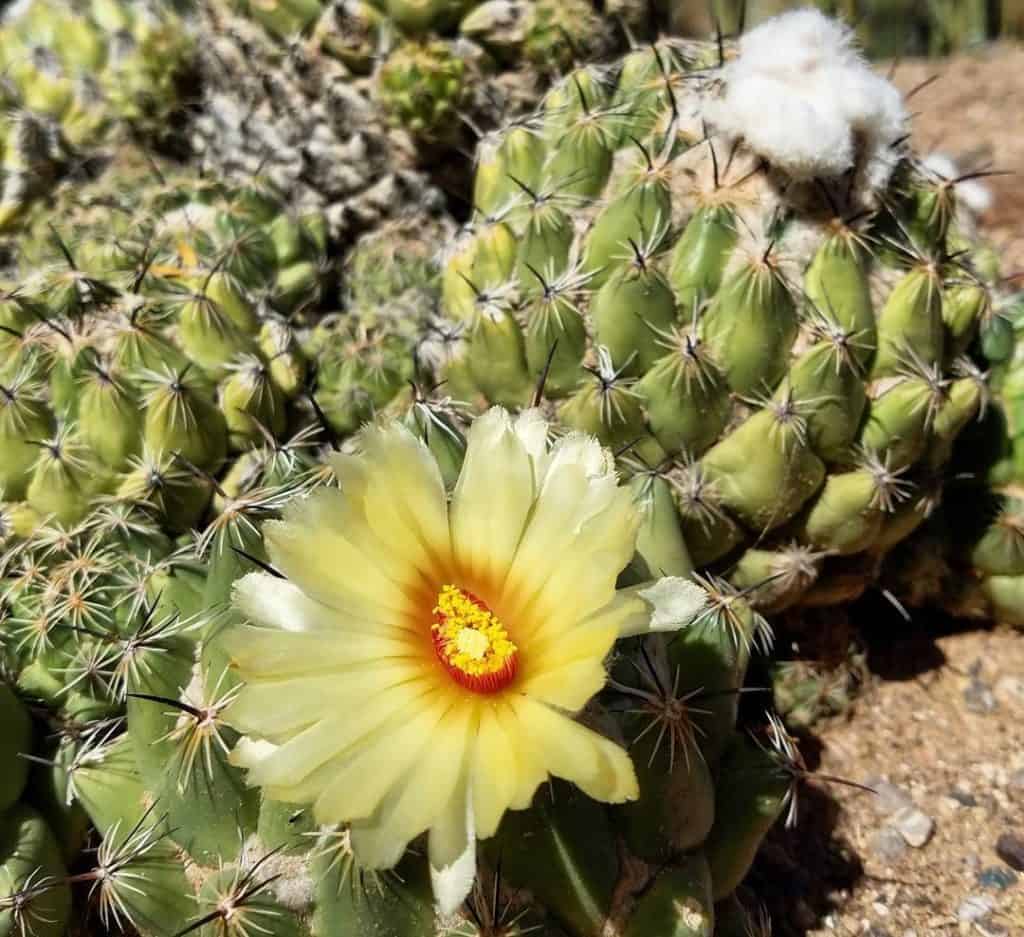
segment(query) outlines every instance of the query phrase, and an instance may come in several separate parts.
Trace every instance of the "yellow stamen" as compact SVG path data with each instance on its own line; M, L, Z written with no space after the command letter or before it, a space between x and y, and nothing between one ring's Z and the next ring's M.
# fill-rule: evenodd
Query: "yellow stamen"
M510 640L502 623L478 597L454 585L446 584L439 591L436 605L433 610L432 636L437 654L451 674L470 688L484 692L496 690L509 683L514 675L517 646Z

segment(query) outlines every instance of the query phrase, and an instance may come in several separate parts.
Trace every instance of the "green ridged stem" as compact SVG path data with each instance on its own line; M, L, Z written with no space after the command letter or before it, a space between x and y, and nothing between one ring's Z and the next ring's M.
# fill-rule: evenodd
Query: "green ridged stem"
M867 403L863 377L853 359L827 340L810 347L794 361L786 378L775 396L778 401L789 395L806 411L808 436L811 449L826 462L842 464L850 460L852 443L856 438Z
M927 440L927 431L934 416L935 390L926 380L909 377L899 379L869 401L859 440L865 450L883 457L886 464L893 471L909 466L923 454Z
M610 351L612 363L626 375L644 374L666 351L659 340L659 333L665 334L675 322L675 303L671 290L663 277L640 260L615 271L593 297L590 308L596 340Z
M943 358L943 332L941 280L938 271L933 266L922 266L911 270L894 286L878 317L878 346L871 373L873 379L898 375L911 363L910 355L927 365L939 364Z
M787 522L820 487L826 475L824 464L801 439L797 429L780 421L780 416L769 407L755 413L708 451L700 462L707 476L715 485L721 504L738 517L751 531L760 532L771 530ZM751 458L751 453L758 453L758 458Z
M661 871L654 883L639 899L623 932L625 937L649 937L654 934L664 937L712 937L716 933L711 874L707 859L699 852L686 859L679 867L670 867Z
M500 863L503 876L512 886L526 888L553 914L572 937L589 937L600 932L610 912L620 869L612 832L604 807L563 782L542 786L529 810L506 813L495 837L485 845L492 863Z
M499 212L524 194L515 180L534 191L541 183L541 171L546 151L544 140L534 129L524 126L513 126L504 133L496 146L479 151L473 190L473 207L484 216Z
M694 568L680 526L679 517L672 491L666 480L655 475L638 475L629 481L628 486L633 494L641 515L641 522L637 537L636 552L626 572L638 583L667 576L689 577Z
M682 452L692 456L700 455L718 439L731 416L732 402L728 385L724 375L694 336L685 333L679 336L679 346L657 360L638 382L635 389L643 401L648 423L660 444L670 453Z
M23 921L31 920L35 937L62 937L70 917L71 895L58 845L41 816L27 806L17 805L0 818L0 936L11 937L20 933ZM23 917L19 921L11 904L4 900L18 893L26 895ZM50 880L50 885L37 891L31 887L41 880Z
M538 375L531 375L527 361L525 341L522 328L511 314L500 314L493 317L484 313L478 317L472 328L469 339L468 368L476 386L489 400L501 405L515 408L525 406L529 400Z
M866 468L830 475L821 490L797 522L798 538L817 549L840 555L859 553L870 549L880 533L885 513L879 501L879 484L874 474Z
M0 780L0 814L10 808L20 797L28 778L30 763L23 755L31 754L31 721L25 708L6 684L0 684L0 763L6 766Z
M700 322L701 333L716 361L721 363L731 387L738 394L758 393L775 386L784 373L788 354L797 334L796 311L791 293L777 270L767 261L751 261L744 264L726 278Z
M726 266L738 236L735 215L729 205L713 205L699 207L687 224L670 254L668 278L680 308L685 316L692 309L695 303L715 295L721 285Z
M804 275L804 288L808 299L816 311L853 339L852 350L859 364L864 367L870 360L876 347L876 325L866 268L867 252L849 229L842 227L826 239L818 249Z
M746 737L736 733L725 750L719 769L715 823L705 845L705 851L711 871L714 900L721 900L734 891L749 870L763 837L780 816L785 806L790 783L788 776L781 771L775 757Z
M584 240L583 269L591 275L590 284L593 288L601 288L617 270L634 260L638 248L642 247L646 253L656 248L659 236L663 236L671 216L671 199L667 189L658 179L651 182L640 182L612 199L600 211Z

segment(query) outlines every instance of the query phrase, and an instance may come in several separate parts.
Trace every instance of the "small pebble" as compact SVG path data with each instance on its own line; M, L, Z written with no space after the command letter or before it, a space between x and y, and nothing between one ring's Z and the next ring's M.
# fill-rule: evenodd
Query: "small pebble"
M982 937L1008 937L1008 931L999 924L989 920L975 924L975 931Z
M927 844L934 831L934 822L927 814L915 807L903 807L895 813L891 819L892 825L909 845L915 848L920 848Z
M1004 833L998 838L995 849L996 854L1010 867L1018 871L1024 871L1024 839L1014 834Z
M998 704L990 686L976 678L971 680L967 688L963 691L963 695L966 707L969 711L977 714L986 715L998 709Z
M882 778L871 778L866 782L866 786L876 791L876 796L871 800L871 804L877 812L883 815L891 815L901 808L912 806L913 802L910 794L902 788Z
M869 846L872 852L880 859L887 862L896 861L904 855L907 849L907 843L897 830L890 827L883 827L872 836Z
M1014 872L1006 868L995 866L991 866L980 871L977 876L977 882L981 887L1003 890L1017 883L1018 875Z
M958 909L957 916L959 921L970 923L979 922L991 912L996 903L991 899L985 896L976 895L969 897L962 902Z
M950 792L948 796L963 806L970 807L977 806L978 802L974 795L969 792L954 787Z
M997 700L1012 706L1024 706L1024 678L1016 676L1003 676L995 683L994 692Z

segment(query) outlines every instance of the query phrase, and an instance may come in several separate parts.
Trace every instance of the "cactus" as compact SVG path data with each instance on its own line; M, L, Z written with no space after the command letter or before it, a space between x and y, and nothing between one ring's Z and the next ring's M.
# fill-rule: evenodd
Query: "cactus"
M443 196L416 167L416 150L409 135L391 129L365 81L356 80L350 66L354 57L376 57L377 39L369 40L362 53L346 45L364 34L353 24L351 3L334 4L324 15L324 23L308 36L295 36L286 44L244 12L248 10L258 20L258 11L289 11L292 5L258 3L234 12L231 4L205 0L197 6L195 28L204 36L197 62L202 87L200 106L188 133L196 164L215 177L244 182L257 174L266 179L296 208L324 212L332 236L342 245L391 218L437 214L444 206ZM380 14L367 12L373 22Z
M454 134L457 140L462 128L458 113L468 93L466 63L453 54L451 47L441 40L428 43L405 43L396 48L381 65L376 90L378 99L391 120L414 135L432 141Z
M303 430L310 422L302 403L307 381L307 361L294 326L320 309L329 274L324 216L289 212L273 191L257 183L231 188L126 162L91 188L72 187L58 224L48 223L38 240L22 239L24 273L10 283L2 309L3 339L0 481L9 509L74 526L90 513L98 499L115 497L147 504L166 525L182 532L200 523L229 458Z
M963 533L954 499L935 512L945 477L961 472L964 435L1006 437L981 421L987 390L977 354L1005 340L1002 299L957 205L957 183L912 157L899 96L865 70L845 30L803 12L731 44L663 40L609 67L580 66L554 85L538 111L485 138L478 151L471 222L455 237L420 176L408 170L350 74L366 71L389 21L430 49L433 29L469 31L466 4L396 0L377 7L311 3L237 4L260 25L204 3L213 42L264 77L251 117L217 140L239 100L214 81L196 131L208 167L236 148L235 183L119 161L96 184L60 188L51 217L29 217L0 313L0 762L14 765L0 783L0 929L59 937L85 922L146 937L204 933L443 935L543 932L556 937L767 934L768 924L734 897L769 827L793 819L805 765L776 717L751 734L737 716L747 666L772 640L766 617L845 602L882 577L907 571L944 523ZM1016 505L966 539L975 598L1024 574ZM851 690L798 661L776 669L776 704L797 724L842 706ZM545 56L560 70L559 11L531 4L526 39L473 24L489 54ZM292 115L298 130L255 178L247 169L254 123L267 131L312 88L322 107ZM409 96L408 73L395 72L395 106L427 124L450 112ZM335 264L326 258L383 218L390 219ZM445 59L436 63L440 97L452 93ZM327 15L366 27L332 34Z
M331 801L311 796L313 777L291 788L264 756L288 736L287 696L328 722L355 710L324 704L324 693L340 693L371 707L388 707L390 657L367 659L368 670L330 673L344 644L307 633L321 651L303 663L282 645L284 670L272 677L276 613L327 614L324 588L365 591L372 579L341 560L353 549L401 566L416 539L343 540L329 516L364 477L369 501L393 499L392 482L410 483L408 507L426 524L433 495L444 497L444 471L416 424L388 419L351 440L320 468L262 452L258 486L238 494L225 478L216 516L200 536L177 537L147 506L112 497L71 527L51 518L7 542L3 554L2 650L14 692L31 703L43 725L33 738L21 703L0 684L5 746L32 759L33 784L22 792L29 761L13 758L21 773L5 776L5 832L0 845L0 912L61 937L74 893L77 914L95 915L104 927L160 937L210 927L227 932L335 933L351 928L389 934L491 933L493 926L592 936L607 922L639 934L654 926L711 937L717 908L742 878L767 827L790 808L802 769L776 723L754 742L736 727L737 696L750 653L770 636L765 621L725 582L661 577L625 587L603 612L617 569L628 561L643 518L633 492L615 486L611 458L592 440L570 436L552 444L550 486L590 486L596 514L576 533L536 521L533 552L546 570L547 537L571 538L561 576L579 584L576 565L590 563L593 593L576 611L594 623L566 633L564 649L527 634L529 603L505 626L525 684L515 683L516 667L484 676L434 637L441 673L464 702L494 713L487 750L498 760L481 766L495 786L477 793L478 858L446 868L452 848L433 825L429 849L381 842L349 798L370 796L370 778L384 778L422 747L384 740L370 759L386 758L371 774L341 758ZM522 460L546 460L545 423L535 411L513 420L496 410L466 425L453 420L447 427L460 444L450 488L458 563L498 562L500 524L524 519ZM429 709L398 731L437 746L422 771L443 770L452 732L434 728ZM426 616L424 635L493 599L481 581L470 603L455 585L448 619ZM534 728L510 747L500 740L513 726L493 704L511 678L508 701ZM556 682L544 689L538 655L555 653ZM82 854L85 817L102 837L95 854ZM504 490L508 504L477 514L478 499ZM433 493L408 474L411 457L433 487ZM618 633L607 682L602 656ZM442 780L420 773L424 797ZM578 758L566 758L556 740L571 741ZM330 586L313 571L319 562L335 577ZM575 511L560 493L549 509ZM547 771L565 777L535 791ZM513 764L534 746L537 763ZM495 525L482 541L472 531L480 524ZM607 568L606 585L597 582L594 563ZM600 474L583 477L578 458ZM341 783L354 770L364 781Z
M603 17L594 0L575 0L570 4L553 0L371 3L364 0L312 0L302 3L203 0L199 5L199 32L212 40L209 50L199 50L205 103L193 133L195 147L221 172L239 169L249 172L262 160L280 188L285 178L305 196L325 198L328 203L357 199L365 204L383 169L405 188L404 203L433 197L411 170L417 168L431 175L445 192L454 191L461 197L469 174L462 171L477 134L536 103L548 77L568 67L575 59L596 59L625 48L630 36L640 39L656 34L657 17L645 9ZM393 196L384 193L372 208L379 213ZM315 146L307 146L315 127Z
M896 555L889 585L911 606L937 605L959 617L989 619L1024 628L1024 526L1021 497L1021 453L1019 389L1020 366L1015 335L1019 297L1007 288L1007 281L1001 281L996 267L986 288L989 297L979 349L990 365L993 398L983 421L963 434L963 439L954 448L950 474L954 479L940 509Z
M984 371L989 391L983 398L981 419L970 423L953 443L942 448L948 459L939 478L913 498L925 507L929 518L895 550L882 579L884 586L906 606L936 606L959 618L982 618L1024 627L1024 527L1021 520L1022 453L1020 393L1021 375L1018 334L1021 322L1021 294L1014 289L1015 276L1004 277L996 251L976 234L977 215L989 206L992 197L975 179L987 173L962 173L947 157L932 157L928 160L954 190L963 192L952 241L966 259L958 283L945 294L943 316L959 348L967 348ZM973 321L977 325L964 333L960 324ZM944 492L936 483L947 478Z
M46 193L54 180L68 171L80 176L124 130L172 146L171 119L182 105L182 92L192 61L192 41L181 18L164 5L103 0L77 6L52 0L35 0L12 9L0 24L0 62L4 71L4 115L0 130L4 142L0 204L0 231L14 227L34 199Z
M726 47L723 64L714 45L670 40L630 54L613 68L581 67L553 87L535 116L511 126L478 152L474 217L450 248L442 284L442 312L458 335L442 374L465 398L522 407L539 393L565 427L591 432L619 453L623 471L661 477L674 495L657 502L661 525L680 530L694 565L729 577L757 606L769 610L850 600L849 581L830 598L830 579L860 560L859 591L870 585L885 554L924 520L956 435L981 413L987 393L981 369L966 355L987 319L987 291L970 255L954 256L967 234L955 217L956 185L917 160L904 145L906 115L897 91L863 67L848 32L808 11L778 18ZM832 81L859 88L877 103L861 113L826 89ZM775 74L779 43L820 78ZM804 114L806 121L777 134L769 114ZM978 299L956 305L969 288Z

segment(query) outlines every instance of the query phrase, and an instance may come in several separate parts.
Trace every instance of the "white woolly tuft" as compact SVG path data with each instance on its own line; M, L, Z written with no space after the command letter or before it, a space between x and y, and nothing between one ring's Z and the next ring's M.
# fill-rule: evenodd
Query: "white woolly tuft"
M259 861L266 878L274 878L271 888L279 904L292 911L301 913L309 909L313 901L316 883L309 869L309 856L280 853L268 856L268 848L256 835L252 835L244 842L240 858L241 869L251 869Z
M705 101L702 116L712 130L733 139L740 139L772 165L795 179L838 176L852 168L862 152L867 165L866 180L871 187L884 186L898 158L891 146L904 135L907 114L901 93L889 82L873 72L856 47L852 29L812 8L786 13L765 22L740 39L738 56L723 67L724 92Z

